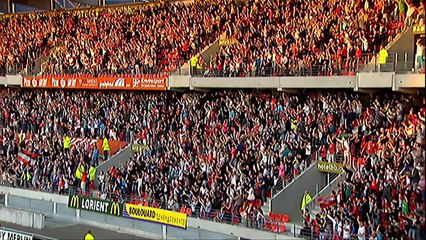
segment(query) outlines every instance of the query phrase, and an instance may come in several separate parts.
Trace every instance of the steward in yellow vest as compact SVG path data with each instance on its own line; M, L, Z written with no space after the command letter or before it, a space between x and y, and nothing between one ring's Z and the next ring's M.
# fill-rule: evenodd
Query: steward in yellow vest
M110 149L109 141L107 137L105 137L103 141L102 148L104 152L104 160L105 162L108 158Z
M69 136L67 134L64 138L63 142L64 150L67 152L69 152L71 143L71 140Z

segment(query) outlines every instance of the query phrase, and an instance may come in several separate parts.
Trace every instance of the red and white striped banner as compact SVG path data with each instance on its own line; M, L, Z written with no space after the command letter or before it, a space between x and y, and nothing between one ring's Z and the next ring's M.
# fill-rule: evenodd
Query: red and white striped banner
M18 156L17 159L26 165L35 165L36 161L36 157L37 158L41 155L39 154L24 150L18 152Z

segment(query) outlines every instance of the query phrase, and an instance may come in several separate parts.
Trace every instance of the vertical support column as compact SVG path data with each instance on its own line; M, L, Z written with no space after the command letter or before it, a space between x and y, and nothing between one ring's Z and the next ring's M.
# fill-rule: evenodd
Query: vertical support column
M57 214L57 202L53 202L53 214Z
M395 60L394 58L394 72L397 72L398 66L397 68L398 64L398 53L396 52L394 56Z
M162 239L167 239L167 225L162 225Z
M5 196L5 206L9 206L9 193L6 193Z

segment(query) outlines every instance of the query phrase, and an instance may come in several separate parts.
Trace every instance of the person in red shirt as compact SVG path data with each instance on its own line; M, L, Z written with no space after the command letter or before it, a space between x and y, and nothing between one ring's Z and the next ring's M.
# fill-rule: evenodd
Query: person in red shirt
M81 184L81 189L84 193L86 190L86 186L88 179L88 174L86 170L82 173Z

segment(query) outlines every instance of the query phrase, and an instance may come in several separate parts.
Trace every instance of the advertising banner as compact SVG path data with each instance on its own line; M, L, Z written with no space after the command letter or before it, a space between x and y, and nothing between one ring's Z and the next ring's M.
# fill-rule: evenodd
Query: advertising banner
M346 165L341 163L332 163L320 161L319 163L318 161L317 167L318 171L322 172L333 173L337 173L339 174L343 172L343 167L348 165Z
M142 206L131 204L126 203L125 208L123 214L124 217L142 220L159 223L168 225L185 229L187 228L187 215L183 213L176 212L160 209L149 207Z
M233 45L238 44L238 41L236 39L232 38L221 38L223 39L219 39L219 46L229 46Z
M0 240L33 240L33 235L26 234L15 232L10 230L0 229Z
M107 90L154 90L165 91L166 89L167 75L149 75L140 77L139 76L129 77L106 77L68 76L53 77L49 76L37 76L23 77L21 88L45 88L68 89L84 89Z
M123 208L123 204L118 202L108 201L104 200L85 197L77 195L70 195L68 198L68 207L73 208L96 212L115 216L122 216Z
M131 147L133 152L135 153L146 152L148 149L149 151L149 149L148 145L138 144L132 144Z

